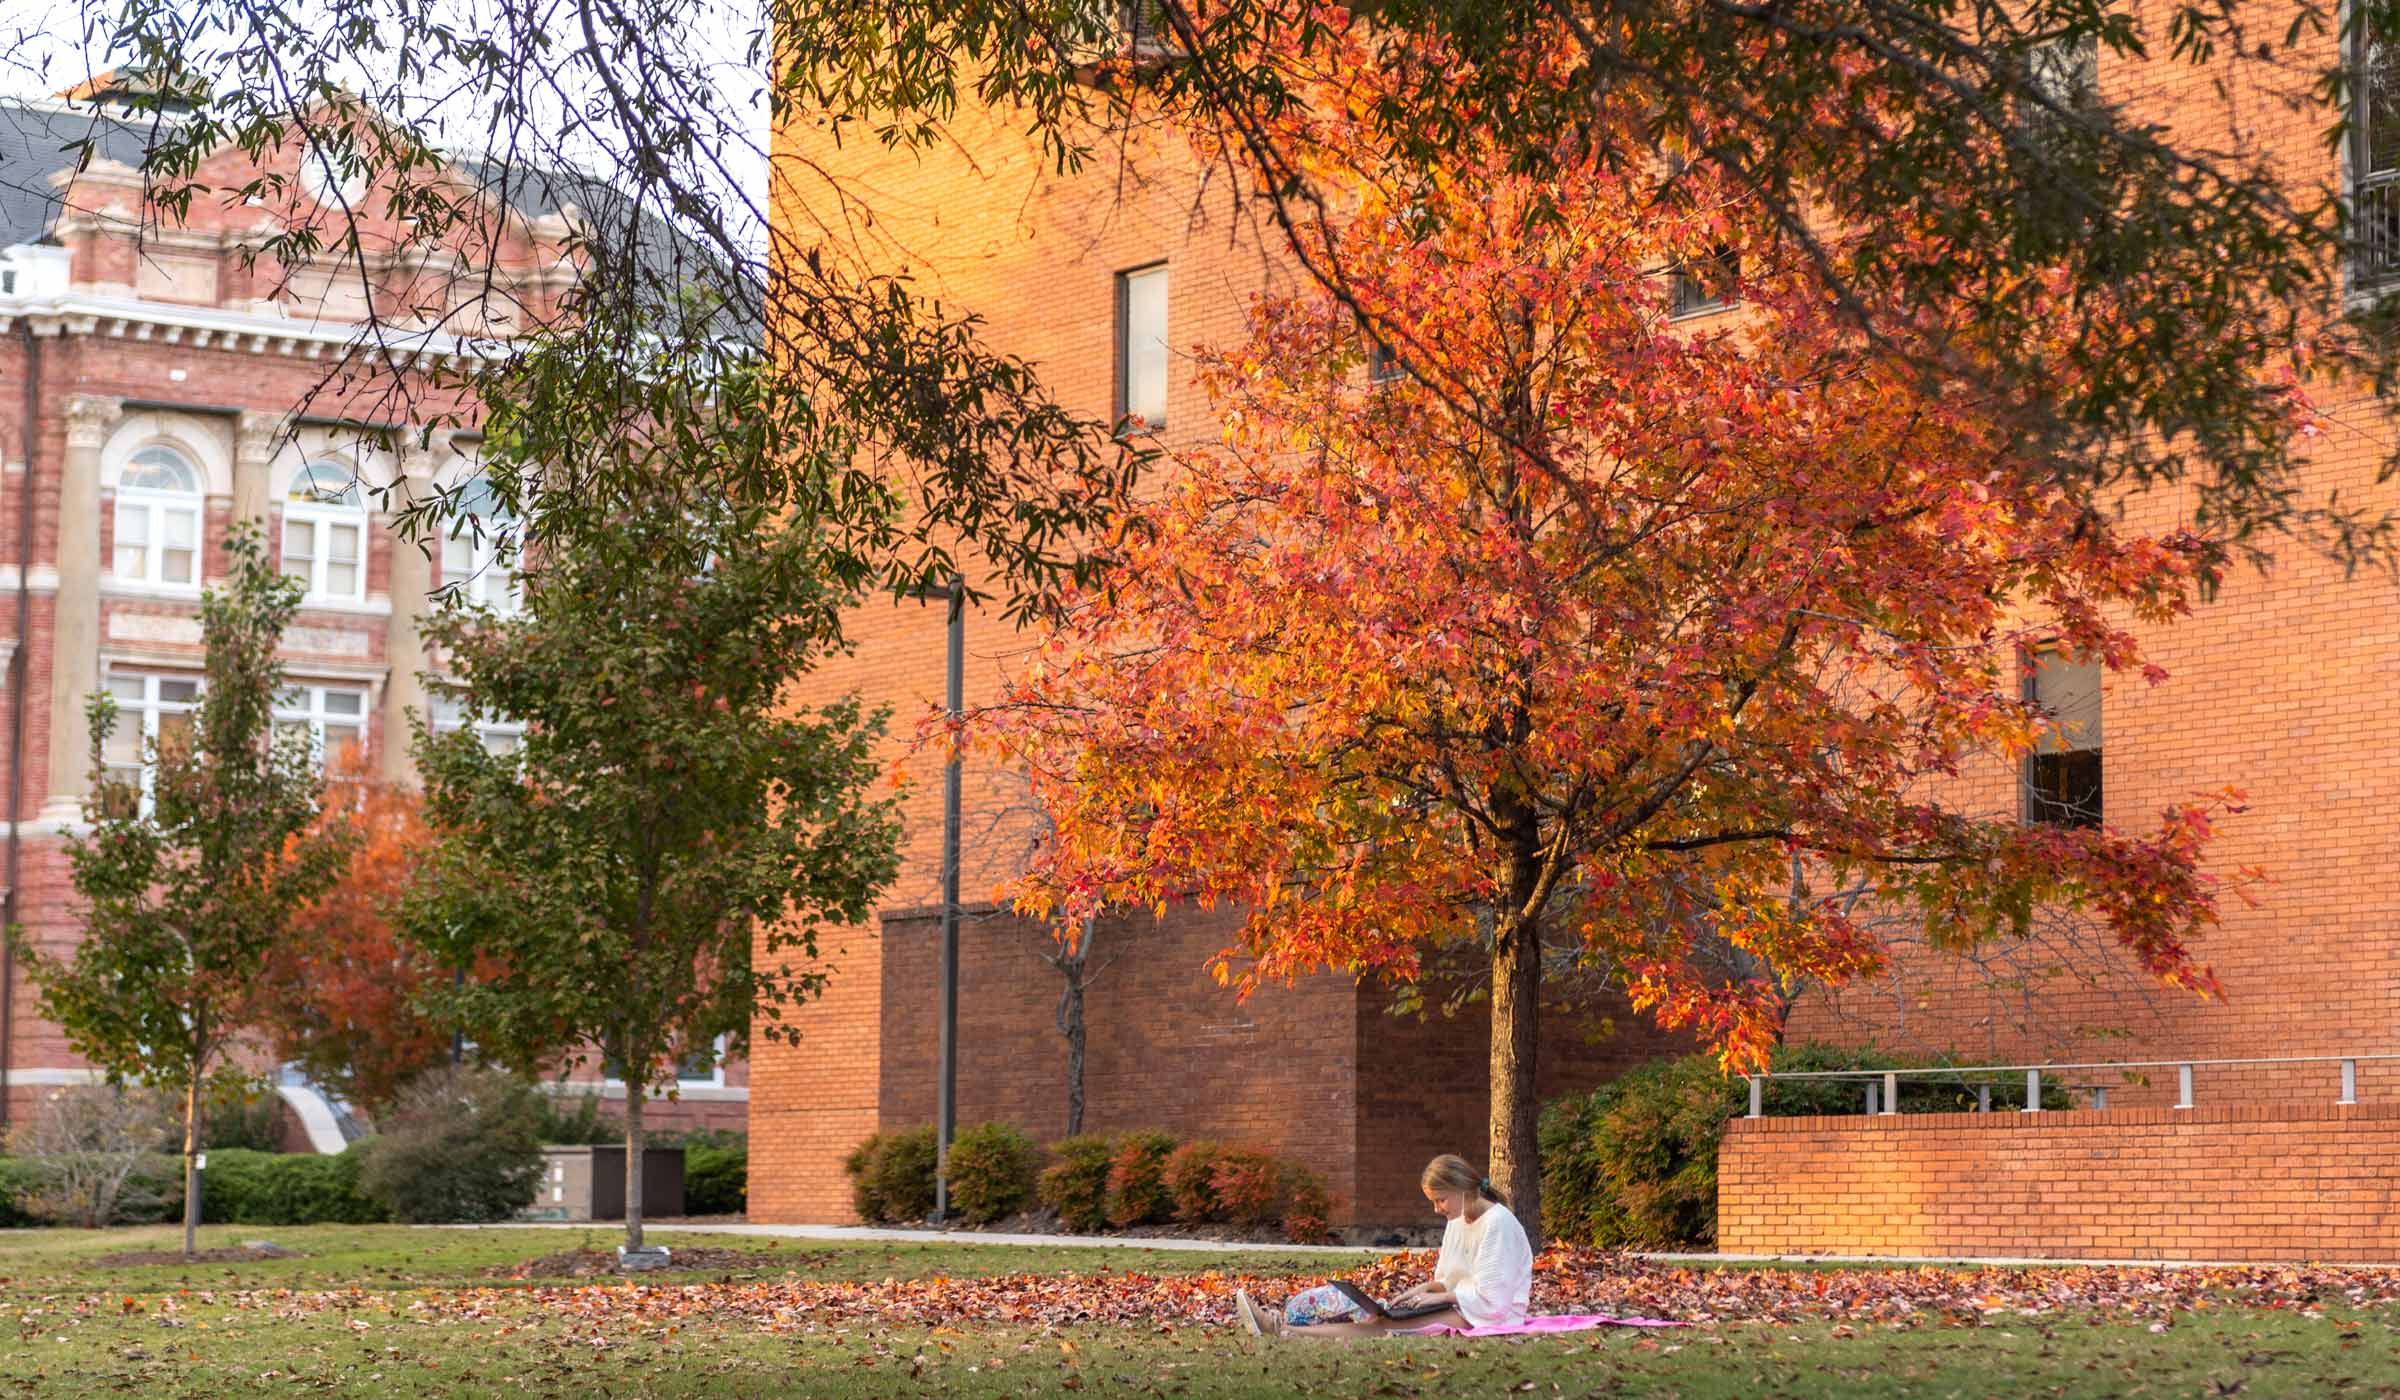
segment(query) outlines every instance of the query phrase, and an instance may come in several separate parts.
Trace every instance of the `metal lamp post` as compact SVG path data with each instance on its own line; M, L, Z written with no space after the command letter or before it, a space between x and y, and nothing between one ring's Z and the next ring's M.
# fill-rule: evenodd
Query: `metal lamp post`
M965 593L963 577L953 574L945 590L922 590L919 597L945 597L948 605L946 709L953 728L952 742L944 773L944 810L941 876L942 887L938 1061L937 1160L934 1220L946 1220L948 1212L946 1164L955 1129L958 934L961 820L961 767L954 730L963 713L963 616Z

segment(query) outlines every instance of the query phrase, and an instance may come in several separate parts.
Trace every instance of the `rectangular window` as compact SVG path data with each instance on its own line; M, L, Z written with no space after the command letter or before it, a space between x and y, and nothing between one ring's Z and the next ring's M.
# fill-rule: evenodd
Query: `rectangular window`
M2354 42L2350 146L2352 239L2351 287L2358 291L2381 289L2400 279L2400 50L2363 32Z
M2024 768L2024 819L2030 823L2071 827L2097 827L2103 812L2101 669L2097 662L2075 661L2059 650L2044 648L2028 655L2023 683L2025 699L2040 710L2048 720Z
M724 1083L723 1064L727 1038L720 1036L708 1046L686 1055L677 1064L677 1079L679 1084L690 1086L720 1086Z
M197 584L198 506L154 499L144 494L121 493L116 504L113 573L120 580L159 583L187 587Z
M492 754L503 755L515 753L523 747L526 726L522 721L485 719L473 722L472 727L483 748ZM430 703L432 726L436 734L452 733L470 728L466 704L454 694L436 693Z
M307 602L356 602L364 600L366 519L364 511L297 502L286 504L282 529L281 572L301 582Z
M443 542L442 583L445 588L455 587L461 601L485 606L502 615L513 615L521 610L522 594L512 558L504 555L500 540L487 533L478 539L462 525Z
M1733 248L1718 248L1701 260L1678 267L1669 274L1670 316L1677 319L1711 313L1733 305L1737 299L1739 276L1739 255Z
M1169 369L1167 313L1168 269L1164 264L1121 274L1118 279L1118 418L1123 432L1156 432L1165 428Z
M720 1035L709 1046L687 1053L677 1061L675 1079L678 1085L686 1087L718 1087L724 1084L723 1067L727 1038ZM622 1065L603 1060L604 1084L619 1087L625 1083Z
M1381 340L1370 341L1366 366L1370 384L1383 385L1400 381L1406 377L1406 368L1397 353Z
M278 696L273 716L279 733L306 735L316 764L321 770L329 759L340 757L347 748L363 749L366 736L366 691L350 686L304 683L288 687Z
M108 677L107 688L117 707L117 722L104 747L105 777L112 792L104 795L103 805L114 814L130 815L118 802L139 803L134 809L146 812L151 805L155 773L150 760L154 751L188 744L199 697L200 681L193 677L117 673Z

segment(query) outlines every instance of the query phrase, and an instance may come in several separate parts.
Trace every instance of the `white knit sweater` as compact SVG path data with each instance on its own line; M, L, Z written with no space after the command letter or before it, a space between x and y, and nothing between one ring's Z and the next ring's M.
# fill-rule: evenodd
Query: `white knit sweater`
M1533 1261L1528 1239L1519 1221L1505 1205L1491 1204L1474 1221L1453 1217L1446 1227L1435 1270L1435 1282L1455 1296L1459 1310L1473 1325L1486 1326L1523 1321L1528 1309Z

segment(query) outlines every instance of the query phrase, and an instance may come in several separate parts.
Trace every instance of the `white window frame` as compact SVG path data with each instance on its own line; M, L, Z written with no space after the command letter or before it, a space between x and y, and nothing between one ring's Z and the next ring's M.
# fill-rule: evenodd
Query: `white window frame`
M520 753L528 727L523 720L487 718L469 722L464 701L452 694L444 694L438 688L430 698L432 730L437 735L454 733L472 729L482 747L488 752L498 755Z
M110 574L117 581L138 583L148 588L197 595L203 587L205 502L200 471L187 455L166 444L153 444L138 450L119 473L115 502ZM190 522L190 578L184 582L167 581L163 575L168 546L165 541L167 520L174 514L188 515ZM169 459L164 465L182 471L191 485L185 490L175 491L127 484L128 478L153 454ZM138 575L119 569L129 516L142 520L143 554Z
M725 1068L728 1037L720 1034L713 1042L712 1069L707 1077L685 1077L678 1062L675 1085L680 1088L725 1088ZM609 1073L603 1065L603 1087L630 1088L622 1078Z
M1172 282L1169 264L1163 262L1119 272L1116 280L1115 387L1118 429L1125 434L1158 433L1166 427L1172 376L1170 344ZM1136 328L1136 314L1155 295L1158 324L1154 335Z
M140 793L140 812L146 816L154 807L155 769L149 757L160 732L162 717L168 714L195 715L199 707L202 678L194 673L111 671L103 682L116 704L118 733L138 733L142 752L137 774L130 782ZM162 684L173 682L189 682L194 690L190 701L167 701L161 695ZM136 699L115 694L119 682L139 682L143 693ZM128 766L112 762L107 768L111 776Z
M364 603L371 545L371 520L353 472L339 462L319 459L298 466L286 482L278 562L283 571L304 581L304 602ZM327 588L327 577L332 563L330 545L334 528L355 527L358 540L354 590L336 593ZM292 572L291 530L300 523L311 527L307 574ZM322 493L325 473L333 473L344 485L339 495L329 500ZM317 489L315 495L298 494L304 477Z
M500 616L513 616L523 611L522 582L515 565L518 554L517 543L500 537L515 526L514 520L501 510L488 482L479 481L458 495L458 514L444 533L442 560L442 588L456 590L457 599L488 608Z
M356 729L362 755L369 749L371 696L367 687L359 684L299 679L287 681L284 693L276 697L271 720L278 733L287 725L306 725L310 738L312 763L323 772L329 757L325 733L329 724ZM360 705L355 715L332 712L325 703L328 695L336 692L357 695ZM295 692L300 703L292 703Z

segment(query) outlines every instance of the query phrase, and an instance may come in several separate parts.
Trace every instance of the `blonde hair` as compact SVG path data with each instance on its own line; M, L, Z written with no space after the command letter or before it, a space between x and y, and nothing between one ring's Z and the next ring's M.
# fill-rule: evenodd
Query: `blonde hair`
M1444 1154L1434 1158L1425 1168L1421 1180L1424 1189L1479 1193L1491 1202L1506 1205L1505 1197L1493 1186L1488 1177L1457 1155Z

